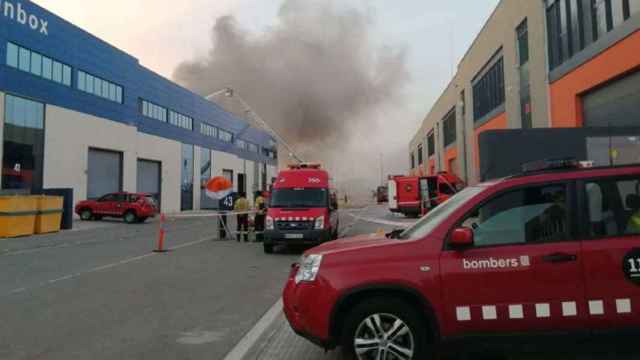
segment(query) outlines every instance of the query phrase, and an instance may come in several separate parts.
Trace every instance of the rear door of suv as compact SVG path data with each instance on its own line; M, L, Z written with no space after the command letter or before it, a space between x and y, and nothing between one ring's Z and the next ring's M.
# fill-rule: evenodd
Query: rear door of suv
M473 230L475 244L471 249L444 249L441 258L441 269L445 325L445 335L458 336L478 333L523 332L538 330L571 330L584 328L586 317L584 296L585 292L580 253L581 242L575 239L574 182L563 182L521 186L502 190L482 201L457 222L457 227L467 227Z
M606 177L587 179L579 182L579 200L582 211L583 263L589 314L588 324L590 328L605 329L624 327L636 327L640 325L640 170L636 169L634 174Z

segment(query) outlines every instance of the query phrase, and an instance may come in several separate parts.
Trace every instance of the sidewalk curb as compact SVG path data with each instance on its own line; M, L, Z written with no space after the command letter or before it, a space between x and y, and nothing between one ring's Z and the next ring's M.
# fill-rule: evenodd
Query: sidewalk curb
M248 331L244 336L222 360L242 360L263 334L275 321L282 312L283 306L282 298L280 298L260 319L251 330Z

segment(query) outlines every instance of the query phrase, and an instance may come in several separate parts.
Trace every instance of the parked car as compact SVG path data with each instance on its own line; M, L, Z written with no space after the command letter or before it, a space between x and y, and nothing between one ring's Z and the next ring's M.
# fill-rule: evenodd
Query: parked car
M640 330L640 165L620 167L581 168L577 162L561 161L528 167L526 173L466 188L430 212L412 227L377 238L369 235L326 243L307 251L299 263L293 266L283 294L285 315L295 332L328 349L341 346L346 359L385 359L430 359L436 351L454 343L456 351L474 351L473 344L492 344L504 348L518 334L527 341L547 338L536 335L553 334L577 335L600 341L609 333L616 337L627 330Z
M120 192L105 195L96 200L88 200L77 203L75 207L75 213L79 215L81 219L85 221L94 220L100 220L105 217L123 218L126 223L143 223L149 218L153 218L157 214L158 210L155 200L150 194L142 193L132 193Z

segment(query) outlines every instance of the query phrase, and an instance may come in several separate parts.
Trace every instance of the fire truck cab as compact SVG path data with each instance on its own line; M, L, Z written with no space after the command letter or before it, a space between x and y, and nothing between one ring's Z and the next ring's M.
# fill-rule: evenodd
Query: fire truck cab
M448 199L464 187L464 183L455 175L444 171L432 176L390 176L388 184L388 192L389 208L391 212L397 213L401 213L409 217L418 217L424 215L430 210Z
M264 249L265 253L272 253L275 245L317 245L338 238L338 210L337 197L330 185L330 178L328 172L321 168L321 164L298 164L289 166L289 169L281 171L278 175L272 189L265 225Z

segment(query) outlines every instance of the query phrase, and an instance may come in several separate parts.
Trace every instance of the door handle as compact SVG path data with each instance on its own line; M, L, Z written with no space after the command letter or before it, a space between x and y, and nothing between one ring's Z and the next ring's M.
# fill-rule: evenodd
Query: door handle
M543 256L543 261L553 263L559 263L576 261L577 259L577 255L573 254L563 253L555 253Z

